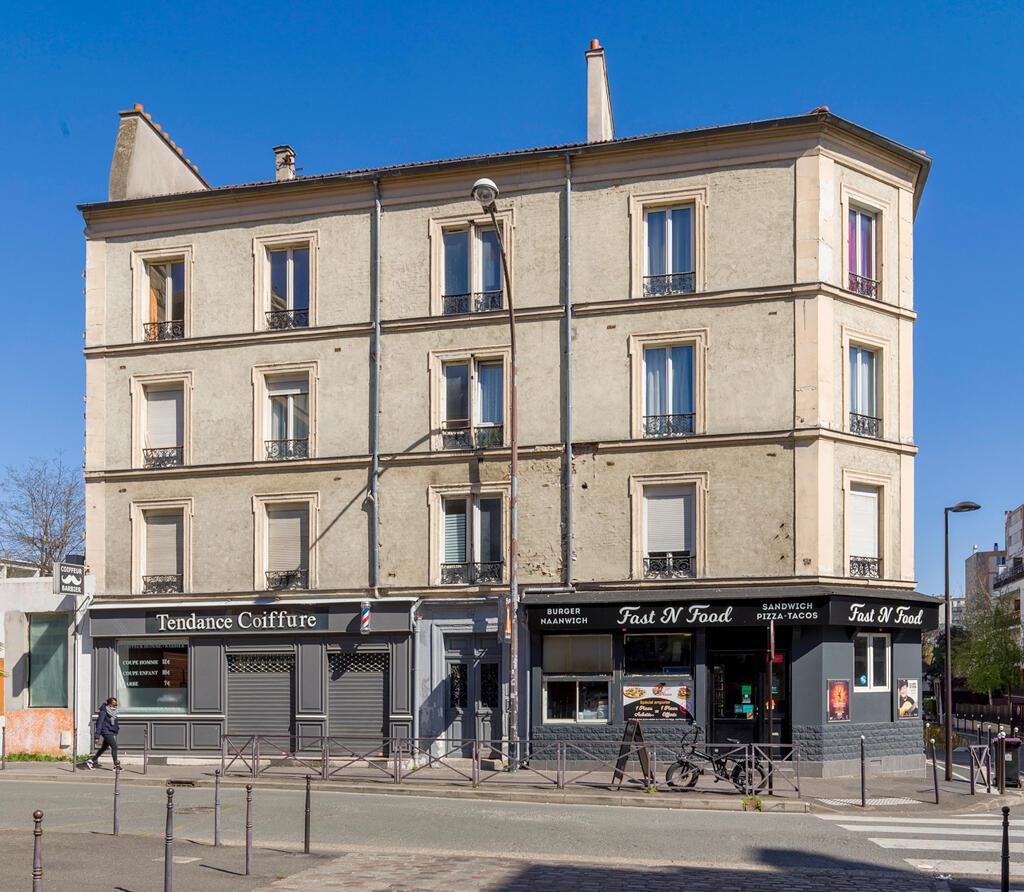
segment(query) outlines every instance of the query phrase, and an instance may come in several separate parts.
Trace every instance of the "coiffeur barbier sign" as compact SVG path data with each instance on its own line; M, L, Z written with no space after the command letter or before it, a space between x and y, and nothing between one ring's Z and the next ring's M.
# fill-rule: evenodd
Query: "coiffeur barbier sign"
M765 625L772 621L781 625L833 625L886 628L927 629L936 628L938 607L930 603L862 598L820 596L801 599L696 600L684 602L645 603L638 601L617 604L538 606L529 608L530 624L541 630L593 629L598 630L631 629L647 630L709 627Z

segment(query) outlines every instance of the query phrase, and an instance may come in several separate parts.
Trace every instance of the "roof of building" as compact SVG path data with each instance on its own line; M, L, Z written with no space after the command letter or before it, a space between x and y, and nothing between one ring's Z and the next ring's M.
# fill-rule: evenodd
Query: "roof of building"
M507 151L460 156L428 161L409 162L370 168L360 168L324 174L299 175L287 180L267 180L227 185L180 193L119 201L83 203L77 206L82 211L134 206L212 195L266 190L291 189L320 182L335 182L349 180L369 180L411 172L439 170L454 167L479 165L486 162L499 162L566 154L580 155L637 145L648 145L675 140L686 140L721 135L777 129L816 122L849 133L918 165L921 171L921 179L915 195L915 202L924 184L931 162L924 150L914 150L831 113L826 105L805 114L725 125L717 125L617 138L605 141L567 143ZM171 140L161 131L171 146L181 153ZM153 123L149 115L142 113Z
M210 188L209 184L200 172L197 166L189 159L184 156L183 149L176 145L167 132L162 128L160 124L154 121L150 113L145 112L143 104L139 103L135 103L131 111L121 112L122 115L128 115L134 112L141 114L157 133L182 159L192 170L200 180Z
M854 586L837 586L809 583L794 584L720 587L710 588L696 586L667 589L640 590L636 589L607 590L543 591L531 592L528 585L524 590L522 601L528 606L547 604L612 603L637 599L647 602L684 600L697 598L711 601L731 599L786 599L827 596L866 597L917 602L927 605L939 605L943 599L918 592L880 588L866 588Z

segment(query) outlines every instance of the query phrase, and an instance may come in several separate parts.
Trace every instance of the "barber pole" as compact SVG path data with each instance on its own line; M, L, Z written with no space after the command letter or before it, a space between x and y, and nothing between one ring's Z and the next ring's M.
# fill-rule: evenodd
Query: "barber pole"
M365 600L361 602L360 627L360 633L365 635L370 633L370 615L371 605L369 601Z

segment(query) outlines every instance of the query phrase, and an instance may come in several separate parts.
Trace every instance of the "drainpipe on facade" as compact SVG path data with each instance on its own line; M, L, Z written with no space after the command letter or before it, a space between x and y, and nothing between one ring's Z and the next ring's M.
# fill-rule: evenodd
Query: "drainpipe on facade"
M370 495L372 519L372 560L371 581L374 597L380 598L379 583L380 560L379 547L379 514L378 493L379 471L379 430L380 372L381 366L380 355L381 333L380 306L380 293L381 251L380 244L381 222L381 197L379 180L374 178L374 303L372 361L373 385L371 435L371 464Z
M565 583L572 588L573 581L573 459L572 438L573 434L572 415L572 288L571 215L572 169L570 156L566 154L565 159L566 178L565 183L565 224L566 228L565 251L565 268L566 280L565 303L566 346L565 351L566 373L566 402L565 473L564 483L566 494L566 508L564 537L565 557Z

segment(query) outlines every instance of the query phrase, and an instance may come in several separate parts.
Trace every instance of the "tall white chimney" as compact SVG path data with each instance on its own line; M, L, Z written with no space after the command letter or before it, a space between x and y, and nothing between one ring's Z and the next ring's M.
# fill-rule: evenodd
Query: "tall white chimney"
M590 50L586 51L587 69L587 143L614 139L614 126L604 50L596 38L591 41Z

